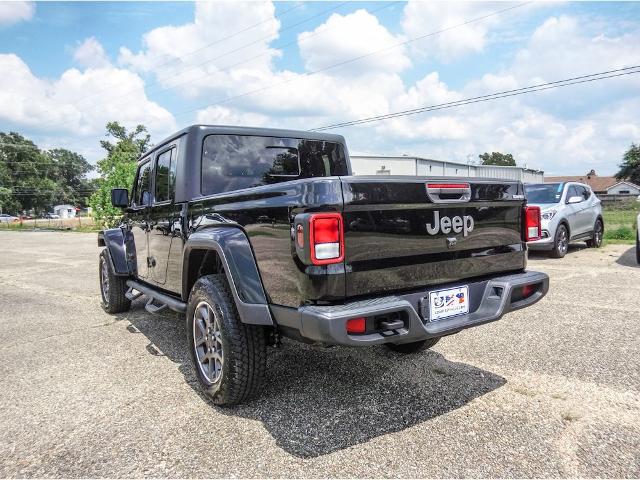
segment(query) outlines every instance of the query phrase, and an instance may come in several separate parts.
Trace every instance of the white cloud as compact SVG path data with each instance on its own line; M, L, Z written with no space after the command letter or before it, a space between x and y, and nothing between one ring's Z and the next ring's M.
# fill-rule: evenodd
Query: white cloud
M5 72L0 77L0 118L7 122L51 132L71 132L78 136L96 135L102 133L107 122L116 120L129 127L142 123L158 134L169 133L175 128L175 121L169 112L155 103L148 100L144 91L144 82L140 77L130 71L109 67L88 69L84 72L74 68L67 70L56 80L43 79L35 76L21 58L13 54L0 54L0 71ZM127 101L117 100L121 91L129 91ZM115 85L119 88L107 88Z
M253 113L245 113L239 112L220 106L213 106L197 112L196 118L196 122L200 124L228 125L247 126L263 126L268 124L269 120L269 116Z
M99 43L95 37L90 37L86 39L75 48L73 52L73 57L75 61L83 67L92 68L97 68L110 66L110 62L104 49L100 42Z
M27 21L32 19L35 13L35 4L31 1L0 1L0 26L8 26L23 21Z
M298 35L298 42L301 55L308 70L315 71L358 57L365 56L365 58L336 69L334 75L351 75L374 71L399 72L410 66L410 61L406 54L404 47L396 47L374 55L366 56L371 53L400 43L402 39L391 34L384 26L380 24L377 18L362 8L348 15L333 14L326 22L310 32L304 32Z
M481 17L499 9L499 5L482 2L431 2L416 0L410 0L405 7L402 22L402 26L407 37L414 38L433 32L437 32L461 24L472 19ZM467 54L482 52L487 42L487 33L490 27L499 21L495 16L479 22L467 24L412 43L412 51L421 58L428 57L433 57L445 62L450 62Z

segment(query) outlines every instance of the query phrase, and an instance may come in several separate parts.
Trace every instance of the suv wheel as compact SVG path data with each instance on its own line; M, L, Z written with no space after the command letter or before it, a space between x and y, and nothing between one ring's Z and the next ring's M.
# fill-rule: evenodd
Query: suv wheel
M100 254L99 259L99 272L100 288L102 300L102 307L106 312L111 314L124 312L130 309L131 301L125 295L127 290L126 277L116 276L112 269L111 261L108 250L105 247Z
M551 252L551 256L555 258L561 258L565 256L568 250L569 242L569 236L567 228L564 224L560 224L557 228L554 240L554 246Z
M586 242L588 247L599 248L602 246L603 234L603 226L602 222L599 218L595 223L592 238Z
M441 337L436 337L434 338L428 339L416 342L400 344L396 344L390 343L385 344L388 348L396 352L408 354L412 353L416 353L430 348L437 344Z
M191 357L199 383L217 405L231 405L238 404L258 394L262 388L266 366L266 335L263 327L244 324L240 321L232 294L224 275L210 275L200 278L195 284L190 295L187 310L186 325L189 348Z

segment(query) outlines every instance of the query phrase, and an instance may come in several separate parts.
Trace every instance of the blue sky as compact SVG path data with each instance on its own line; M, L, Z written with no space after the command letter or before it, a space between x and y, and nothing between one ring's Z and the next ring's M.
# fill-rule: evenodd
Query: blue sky
M524 4L500 2L362 2L225 2L196 4L187 2L0 2L0 69L5 73L0 80L0 131L19 131L45 147L62 146L77 150L93 162L102 156L98 144L108 120L117 120L129 126L145 123L156 141L177 129L196 122L300 128L304 129L515 88L536 83L640 64L640 3L543 2ZM629 143L640 142L639 102L640 74L621 78L350 128L335 130L346 136L352 153L409 154L464 161L490 150L512 153L519 163L555 174L580 174L593 167L603 174L612 174ZM451 27L448 31L417 41L413 39Z

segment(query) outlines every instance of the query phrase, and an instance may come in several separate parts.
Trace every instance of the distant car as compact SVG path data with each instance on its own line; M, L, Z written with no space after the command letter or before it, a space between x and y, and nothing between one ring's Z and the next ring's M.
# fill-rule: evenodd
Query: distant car
M526 184L525 189L528 205L539 206L541 210L542 224L542 239L528 242L528 249L533 250L546 250L555 258L561 258L565 256L568 250L569 243L575 241L585 241L589 247L599 248L602 244L604 225L601 202L593 192L588 185L574 182L565 182L561 183Z
M640 214L639 214L636 219L636 259L638 264L640 264Z
M10 223L19 220L18 217L13 216L8 214L0 214L0 223Z
M45 219L58 219L61 217L57 214L53 213L46 213L44 216Z

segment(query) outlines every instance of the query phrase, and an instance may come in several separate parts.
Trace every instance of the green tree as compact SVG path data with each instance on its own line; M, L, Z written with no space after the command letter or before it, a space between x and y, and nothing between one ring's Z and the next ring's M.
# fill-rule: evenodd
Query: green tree
M94 218L105 227L116 225L122 214L121 210L111 205L111 188L126 188L131 189L135 175L138 157L142 155L150 146L150 137L144 126L138 125L133 131L129 132L117 122L109 122L106 127L107 132L106 136L114 139L115 143L110 140L101 140L100 145L107 151L107 156L96 163L100 177L97 182L97 189L91 198L89 203L93 210Z
M626 179L635 184L640 184L640 145L632 143L629 149L624 153L622 162L619 166L619 172L615 175L618 180Z
M16 213L23 211L33 210L37 213L42 213L57 204L65 203L74 205L85 206L88 198L95 188L90 180L85 177L93 168L80 154L64 149L54 149L50 151L42 151L30 140L15 132L0 134L0 206L5 212Z
M486 152L478 156L482 161L482 165L512 166L516 165L515 159L513 158L512 154L503 154L499 152L493 152L490 154Z

